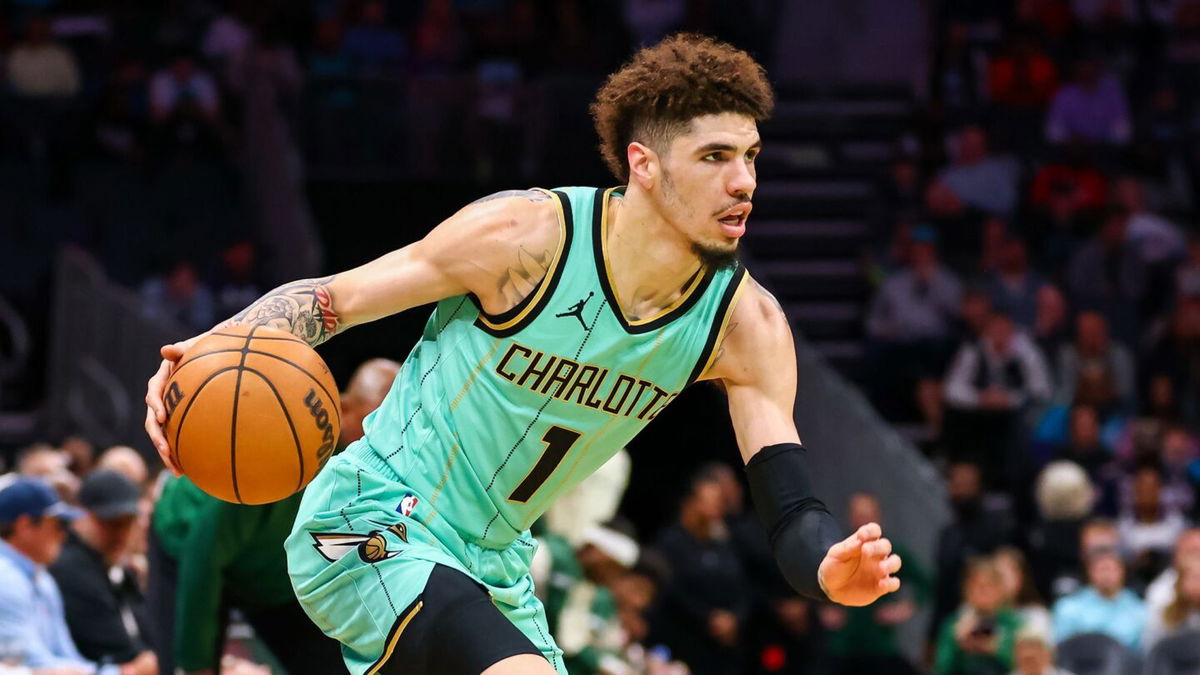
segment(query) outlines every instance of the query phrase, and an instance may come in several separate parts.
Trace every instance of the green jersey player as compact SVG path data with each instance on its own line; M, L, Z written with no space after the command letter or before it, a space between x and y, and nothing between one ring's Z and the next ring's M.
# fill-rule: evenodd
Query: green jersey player
M682 34L639 52L602 87L592 108L606 161L624 187L533 189L498 193L469 204L418 241L356 269L325 278L293 282L271 292L229 321L282 328L316 345L346 328L429 302L437 306L382 405L364 421L365 437L329 462L308 488L286 547L292 586L309 615L325 633L341 642L345 663L352 673L565 673L527 570L535 547L527 528L556 497L597 469L692 382L711 379L724 389L751 490L784 576L803 595L859 606L897 588L900 562L874 523L844 539L812 490L792 416L797 372L789 325L777 302L741 268L736 255L756 185L755 159L761 146L756 123L770 114L774 99L761 67L743 52L706 38ZM198 338L163 348L164 364L148 384L147 429L168 466L174 468L162 432L162 387L171 364Z

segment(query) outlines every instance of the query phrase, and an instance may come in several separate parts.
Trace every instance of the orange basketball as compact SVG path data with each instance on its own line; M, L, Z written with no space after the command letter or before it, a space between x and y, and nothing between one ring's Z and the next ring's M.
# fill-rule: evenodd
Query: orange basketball
M245 504L264 504L284 499L306 486L333 453L340 434L340 402L334 379L321 357L298 337L269 327L244 325L220 329L203 338L183 355L167 382L163 397L167 415L164 431L177 464L196 485L209 494L226 501Z

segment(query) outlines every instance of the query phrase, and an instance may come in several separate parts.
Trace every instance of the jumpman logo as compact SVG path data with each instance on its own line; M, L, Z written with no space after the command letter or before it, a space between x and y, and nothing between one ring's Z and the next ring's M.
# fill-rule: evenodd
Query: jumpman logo
M557 317L575 316L580 321L581 325L586 332L587 326L582 316L583 309L586 304L594 294L594 292L589 292L588 296L582 299L577 303L573 305L567 311L554 315Z

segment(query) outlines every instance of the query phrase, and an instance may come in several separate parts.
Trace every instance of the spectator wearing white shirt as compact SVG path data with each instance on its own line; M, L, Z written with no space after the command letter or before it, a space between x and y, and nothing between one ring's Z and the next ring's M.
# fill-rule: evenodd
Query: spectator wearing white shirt
M1178 568L1176 581L1170 601L1160 608L1151 607L1147 602L1147 621L1141 642L1146 650L1152 649L1157 642L1185 630L1200 629L1200 558L1191 557L1184 559Z
M1010 316L996 311L989 320L982 339L964 343L959 349L945 382L945 396L948 406L946 417L946 440L951 456L974 460L981 463L988 486L1013 485L1028 478L1022 474L1029 469L1026 458L1013 454L1018 451L1017 437L1021 422L1021 414L1033 405L1047 400L1051 392L1051 383L1045 359L1037 345L1025 332L1017 330Z
M1163 477L1158 466L1145 465L1137 469L1130 480L1129 502L1118 521L1122 547L1130 564L1130 575L1145 582L1149 582L1166 568L1171 558L1176 541L1188 524L1182 514L1166 505L1162 498Z
M80 89L80 77L75 58L70 50L51 40L51 22L46 17L34 16L29 19L26 28L26 39L14 46L8 58L7 71L10 84L16 94L26 98L67 97L76 95Z

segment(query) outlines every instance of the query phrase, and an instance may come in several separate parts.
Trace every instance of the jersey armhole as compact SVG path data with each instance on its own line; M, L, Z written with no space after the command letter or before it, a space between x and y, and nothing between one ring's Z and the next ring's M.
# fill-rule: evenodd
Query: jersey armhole
M709 369L712 365L716 346L728 329L729 322L738 297L746 284L747 278L745 267L739 264L723 293L714 316L705 344L685 386L689 385L699 380Z
M480 312L474 324L485 332L496 337L506 337L517 333L533 320L552 296L563 273L571 248L573 233L572 211L569 198L565 192L557 190L553 191L535 188L550 195L555 201L560 229L559 243L546 274L534 289L514 307L499 315L493 315L486 313L478 299L473 293L467 295Z

